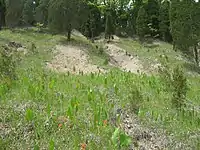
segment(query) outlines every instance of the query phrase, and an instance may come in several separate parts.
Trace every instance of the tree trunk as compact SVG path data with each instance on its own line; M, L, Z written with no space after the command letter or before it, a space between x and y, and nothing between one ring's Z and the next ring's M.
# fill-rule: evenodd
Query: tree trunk
M2 16L2 9L0 5L0 31L2 28L2 19L3 21Z
M196 44L194 47L195 60L195 61L197 65L198 67L199 65L199 59L197 46Z
M67 40L70 41L71 39L71 23L68 28L67 35Z
M176 51L177 51L176 48L175 42L173 42L173 50Z
M91 31L91 42L94 43L94 38L93 31Z
M0 31L2 28L2 22L1 11L0 14Z

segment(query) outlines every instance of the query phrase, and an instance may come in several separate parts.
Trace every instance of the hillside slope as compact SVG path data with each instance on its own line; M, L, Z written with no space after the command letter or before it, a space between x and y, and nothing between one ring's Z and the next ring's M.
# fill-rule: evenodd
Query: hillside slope
M77 32L73 34L73 41L67 42L65 37L61 35L52 35L48 33L39 33L35 28L29 29L4 30L0 32L0 44L4 45L12 42L19 43L27 50L27 54L21 58L21 62L17 63L16 72L17 78L13 80L11 79L8 86L8 80L1 79L2 82L7 84L0 84L0 147L4 149L81 149L111 149L143 149L147 150L156 149L199 149L200 145L199 141L200 137L200 120L199 116L200 108L200 91L199 93L200 80L199 76L187 76L187 80L188 86L186 98L187 105L186 110L179 112L172 107L172 98L174 93L163 78L156 72L155 64L160 63L160 56L164 54L168 56L170 63L172 67L177 64L191 63L179 53L171 50L171 45L164 43L159 43L159 45L147 47L138 43L137 40L120 38L110 43L103 41L92 43ZM176 55L181 56L182 60L176 60ZM49 69L58 67L56 71ZM192 71L185 67L185 71ZM126 68L128 71L121 71Z

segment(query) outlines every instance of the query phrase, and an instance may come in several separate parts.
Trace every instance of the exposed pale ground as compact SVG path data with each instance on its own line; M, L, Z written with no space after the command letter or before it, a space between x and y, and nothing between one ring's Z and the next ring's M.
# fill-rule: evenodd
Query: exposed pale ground
M77 74L81 72L85 74L93 72L105 72L107 71L91 63L89 57L84 51L85 50L81 47L68 45L62 46L63 45L58 45L57 44L56 49L58 53L50 63L47 63L47 67L53 70L60 72L69 72ZM133 73L144 72L143 67L138 57L132 56L134 55L129 54L124 50L117 46L113 43L106 43L105 46L105 51L109 56L109 65L116 67L124 71L129 71ZM113 42L118 42L116 41L121 40L116 36L115 35ZM102 39L97 41L98 42L103 43ZM76 31L75 34L77 34Z
M68 71L75 74L79 74L81 72L85 73L84 74L93 72L104 72L104 70L95 65L90 62L88 57L89 57L80 47L72 46L69 45L65 46L58 45L56 48L58 52L58 53L50 63L47 63L47 67L49 67L49 68L59 72L68 72Z
M108 53L111 59L110 58L110 63L113 65L115 65L121 69L121 70L128 71L135 73L139 72L137 71L139 70L143 70L143 67L140 62L138 58L126 53L126 51L113 44L106 44L107 48L106 52Z
M184 143L176 141L172 135L167 135L165 130L156 128L157 127L147 127L141 123L137 116L132 114L133 113L124 112L123 114L122 112L122 117L123 123L122 121L121 127L125 132L126 134L130 136L136 141L138 145L137 148L133 145L129 148L132 150L138 149L141 150L184 150L182 149L187 150L192 149L191 145L188 145Z

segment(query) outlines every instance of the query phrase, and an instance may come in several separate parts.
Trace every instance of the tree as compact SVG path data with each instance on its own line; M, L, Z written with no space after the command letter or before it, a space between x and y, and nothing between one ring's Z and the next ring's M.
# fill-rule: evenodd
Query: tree
M141 9L139 9L136 21L136 30L137 34L139 37L140 41L143 40L144 37L148 30L147 22L148 20L147 21L148 17L147 14L143 6L141 7L139 8Z
M171 6L172 7L171 10L175 11L172 13L171 11L171 16L170 18L172 31L172 35L175 46L177 47L185 53L191 56L192 52L191 53L191 48L193 48L195 55L195 60L198 66L198 55L197 46L199 41L200 33L200 18L199 20L200 14L199 9L199 5L195 3L196 2L190 0L180 1L176 1L174 0ZM174 7L175 5L176 7L176 8Z
M18 25L19 25L20 22L22 17L23 5L23 0L7 0L5 1L6 7L6 18L5 16L6 25L9 27L14 27Z
M85 3L84 4L82 0L50 0L48 11L48 24L51 30L58 32L63 32L67 31L67 36L69 41L71 37L71 32L73 28L76 28L87 19L87 11Z
M33 25L34 21L34 10L35 4L34 6L33 0L26 0L24 4L23 11L22 15L24 24L31 25Z
M180 27L179 23L178 18L179 20L179 12L181 8L180 3L180 1L178 0L172 0L170 6L169 17L170 15L170 32L172 36L173 42L173 49L176 50L176 48L178 44L177 45L178 41L178 36L176 35L180 34L179 29L179 25Z
M150 30L149 31L151 35L152 36L156 36L158 34L159 24L159 5L157 0L148 0L147 4L145 5L146 11L148 15L148 25Z
M170 3L168 1L164 1L161 5L159 12L159 31L161 35L161 38L165 41L169 42L171 41L170 26L169 13L169 9Z
M191 11L192 11L191 15L192 21L192 38L194 43L193 45L194 49L195 59L197 66L199 66L199 54L197 48L198 44L200 41L200 10L199 12L200 8L200 2L196 3L193 3Z
M48 13L49 1L51 0L40 0L38 5L36 9L36 13L35 17L36 21L42 23L45 27L48 23Z
M4 24L5 26L5 0L0 0L0 31L2 27Z
M138 13L139 10L141 6L143 6L142 0L135 0L132 4L132 8L131 6L128 10L128 27L127 25L128 34L132 36L135 34L136 34L136 21Z
M109 42L113 33L114 35L114 27L111 13L109 12L111 11L107 11L106 21L105 34L107 38L108 36Z
M89 11L89 15L87 20L85 24L84 22L83 28L82 26L83 33L87 38L92 39L93 42L94 35L95 36L99 35L99 34L101 31L101 13L97 5L93 3L89 2L88 5Z
M121 33L126 31L128 24L127 25L128 21L128 15L129 15L127 11L123 9L120 9L116 11L116 17L117 15L116 20L116 30L119 36L120 34L121 36Z

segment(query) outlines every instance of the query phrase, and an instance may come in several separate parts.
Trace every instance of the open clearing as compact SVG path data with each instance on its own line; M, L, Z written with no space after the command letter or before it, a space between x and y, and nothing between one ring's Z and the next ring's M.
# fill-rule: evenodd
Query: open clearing
M68 72L78 74L80 74L82 71L84 75L85 74L99 72L104 72L104 70L95 65L90 62L89 61L89 57L80 47L74 46L67 45L69 46L63 46L59 45L61 46L56 46L56 49L58 52L51 62L47 64L47 67L54 70L61 72Z
M51 62L47 64L47 67L51 69L55 70L59 72L69 72L78 74L82 72L85 74L99 72L104 73L105 71L104 69L99 67L99 66L92 64L90 58L81 47L66 45L65 46L60 45L55 47L58 53L55 56ZM140 71L144 72L143 71L143 67L138 59L129 54L126 54L126 51L118 47L113 44L106 44L107 48L105 51L108 54L109 58L109 62L111 66L117 67L122 70L125 71L129 71L133 73L137 73Z
M184 57L177 52L171 51L171 45L163 42L156 47L147 48L140 44L135 40L120 38L108 43L102 41L100 42L91 43L81 35L74 35L72 42L66 42L62 35L41 34L32 29L29 30L17 29L15 31L5 30L0 33L1 44L7 44L11 41L22 44L28 51L16 68L17 78L8 91L4 84L0 84L0 147L4 149L42 149L49 149L53 147L56 149L80 149L82 143L87 143L87 148L100 150L105 149L119 149L114 144L113 137L128 139L127 134L131 139L131 144L122 148L124 150L134 149L145 150L152 150L167 149L172 150L199 149L200 131L199 104L200 94L199 89L200 77L187 75L188 84L187 101L190 107L184 114L178 112L171 107L171 99L173 95L165 81L161 78L159 74L150 74L148 70L152 64L159 63L160 56L166 54L169 58L171 65L187 63ZM104 54L99 54L96 45L100 47L101 43L103 46ZM35 43L35 50L30 53L32 43ZM108 62L107 69L101 64L107 60ZM185 71L191 71L189 65L185 65ZM176 60L176 55L180 55L183 59ZM149 75L137 73L137 69L141 72L148 73ZM131 110L136 107L137 113ZM119 128L121 133L116 134Z
M78 46L66 45L57 45L55 49L59 52L55 56L53 60L49 63L47 65L48 68L61 72L68 72L79 74L81 71L85 74L99 72L103 73L107 71L97 65L94 65L87 53L85 52L86 50L82 47ZM103 46L104 51L108 57L108 61L110 65L110 66L119 68L120 70L135 73L142 72L146 72L143 68L142 64L137 57L134 56L129 53L127 53L127 50L121 48L114 44L114 42L119 42L120 38L116 36L114 36L115 39L110 43L104 43L103 39L96 41L96 42L101 44L105 46ZM74 29L73 34L80 38L86 39L82 34L75 30Z

